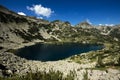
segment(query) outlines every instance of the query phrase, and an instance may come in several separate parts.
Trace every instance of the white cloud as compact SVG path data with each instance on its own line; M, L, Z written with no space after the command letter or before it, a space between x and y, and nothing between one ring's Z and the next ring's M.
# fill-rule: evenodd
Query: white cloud
M85 20L90 24L92 24L89 19Z
M105 26L114 26L114 24L105 24Z
M99 26L114 26L114 24L99 24Z
M50 9L51 8L44 7L40 4L38 5L34 5L31 7L27 6L27 9L35 12L35 14L38 14L36 15L41 16L50 17L52 13L53 13L55 12Z
M43 19L43 17L37 17L37 19Z
M102 26L104 24L99 24L99 26Z
M26 14L22 12L18 12L19 16L20 15L26 16Z

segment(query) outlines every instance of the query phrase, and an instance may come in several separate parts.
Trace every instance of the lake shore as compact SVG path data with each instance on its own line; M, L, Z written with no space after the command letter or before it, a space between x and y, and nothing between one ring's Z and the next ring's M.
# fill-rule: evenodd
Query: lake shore
M96 65L96 62L91 62L90 64L89 60L85 59L84 60L85 63L77 63L73 61L70 59L68 59L57 61L42 62L40 61L28 60L24 58L21 58L17 56L12 53L8 52L5 51L8 49L4 49L0 50L0 62L2 62L1 64L7 67L7 69L13 71L14 69L16 70L15 74L17 74L22 75L27 73L27 71L28 73L30 68L33 72L36 72L36 68L39 72L40 71L46 70L47 71L52 68L56 71L57 70L58 70L64 73L65 75L69 73L69 71L74 70L76 71L77 75L76 80L78 79L81 80L85 77L83 76L86 71L88 72L88 74L89 78L94 80L99 79L105 79L110 78L115 80L119 80L120 76L119 78L120 72L119 74L119 69L110 68L109 70L109 68L102 71L100 70L96 70L94 69ZM22 44L22 46L20 45L21 46L15 49L17 49L21 48L25 46L30 46L36 44L34 43L29 43L26 45L27 44ZM96 75L96 77L92 76L90 76L91 74L94 75ZM109 72L104 72L107 70ZM111 70L115 72L110 72ZM13 47L10 48L14 49ZM105 48L106 49L109 47ZM88 52L87 54L89 54ZM85 55L84 53L83 55Z

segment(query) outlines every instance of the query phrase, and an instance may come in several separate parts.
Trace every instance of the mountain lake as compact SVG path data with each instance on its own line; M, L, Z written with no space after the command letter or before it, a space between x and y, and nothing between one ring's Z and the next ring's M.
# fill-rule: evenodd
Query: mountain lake
M103 46L102 45L92 44L85 44L73 43L57 44L46 44L38 43L40 44L36 44L31 46L27 46L23 48L17 50L16 55L21 56L19 57L25 58L29 60L33 60L46 61L55 61L64 59L69 57L73 55L79 54L91 51L95 51L98 50L103 49Z

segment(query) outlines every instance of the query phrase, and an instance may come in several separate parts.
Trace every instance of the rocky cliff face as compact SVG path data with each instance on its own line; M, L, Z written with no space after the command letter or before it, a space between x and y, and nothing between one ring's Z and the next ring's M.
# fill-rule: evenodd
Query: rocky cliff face
M0 34L0 42L4 42L8 41L6 42L20 43L27 42L31 41L35 39L45 40L45 39L50 38L49 36L51 35L47 34L45 35L49 35L45 38L44 38L42 34L45 33L46 31L45 32L45 27L43 26L46 26L50 23L44 20L37 19L30 17L22 16L15 13L6 9L7 8L1 7L0 12L0 31L1 29ZM41 33L42 31L43 33Z

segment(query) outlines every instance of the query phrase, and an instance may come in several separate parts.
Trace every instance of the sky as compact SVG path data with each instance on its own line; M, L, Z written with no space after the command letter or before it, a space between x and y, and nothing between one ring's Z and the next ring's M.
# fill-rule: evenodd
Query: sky
M2 5L11 10L21 15L28 16L35 16L37 18L45 19L50 21L57 20L68 21L73 25L75 25L83 21L87 21L94 25L107 25L120 24L120 0L0 0L0 5Z

